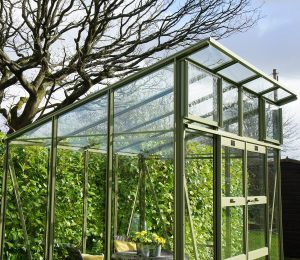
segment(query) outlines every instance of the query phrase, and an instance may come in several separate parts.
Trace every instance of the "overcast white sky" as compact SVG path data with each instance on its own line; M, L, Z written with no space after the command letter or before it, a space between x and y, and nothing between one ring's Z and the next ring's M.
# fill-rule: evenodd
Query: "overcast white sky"
M284 112L295 116L295 120L300 128L300 0L266 0L262 8L262 14L264 17L258 24L247 32L234 35L226 39L219 41L224 45L252 64L266 73L272 73L273 68L277 69L279 73L279 80L287 86L287 88L297 93L299 99L290 104L284 106ZM300 149L296 151L288 151L285 155L289 155L289 158L300 159ZM295 146L300 147L300 139Z

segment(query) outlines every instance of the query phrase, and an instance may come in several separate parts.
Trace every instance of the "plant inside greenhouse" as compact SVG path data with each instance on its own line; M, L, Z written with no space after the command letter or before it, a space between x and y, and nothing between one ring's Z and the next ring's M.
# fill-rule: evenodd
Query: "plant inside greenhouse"
M208 38L119 81L69 106L55 112L8 136L5 140L5 170L2 179L0 237L0 259L75 259L89 255L97 256L101 259L218 259L266 259L277 260L282 259L282 244L280 174L279 160L282 141L282 106L296 99L296 95L281 84L236 55L213 39ZM141 256L140 245L156 245L158 252Z

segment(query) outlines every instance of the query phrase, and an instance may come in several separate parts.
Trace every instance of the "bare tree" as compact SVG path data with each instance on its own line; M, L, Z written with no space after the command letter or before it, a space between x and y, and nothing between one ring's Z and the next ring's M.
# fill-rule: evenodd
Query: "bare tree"
M146 61L157 57L165 50L171 50L180 46L188 45L207 35L219 38L228 36L233 33L245 30L253 25L259 18L259 7L252 6L250 0L131 0L0 0L0 101L1 107L0 112L5 119L10 132L17 130L51 111L56 110L72 103L88 93L96 86L100 87L108 84L109 80L122 77L139 69Z
M296 118L295 114L288 113L286 110L287 113L283 113L284 115L282 124L283 130L283 147L282 156L288 156L286 155L292 156L295 160L295 158L299 152L299 136L300 138L299 129L299 122L298 124Z

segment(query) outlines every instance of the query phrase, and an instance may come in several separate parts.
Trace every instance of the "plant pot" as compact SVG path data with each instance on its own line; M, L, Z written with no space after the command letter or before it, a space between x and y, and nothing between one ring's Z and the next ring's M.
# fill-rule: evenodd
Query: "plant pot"
M150 250L150 257L159 257L161 254L161 245L151 245Z
M150 245L144 244L140 244L140 254L145 257L149 257L150 253Z
M141 243L136 243L137 255L142 255L141 247Z

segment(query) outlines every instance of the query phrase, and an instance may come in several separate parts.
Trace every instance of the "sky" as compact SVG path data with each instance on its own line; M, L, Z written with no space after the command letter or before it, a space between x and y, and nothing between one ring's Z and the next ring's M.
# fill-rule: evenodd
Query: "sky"
M299 99L287 105L283 106L283 113L294 118L294 122L299 129L299 136L298 141L294 142L293 148L282 153L284 157L288 156L289 158L300 159L300 69L300 17L299 13L300 9L300 0L266 0L261 8L262 18L256 25L244 33L239 33L219 41L220 43L266 73L271 75L273 69L277 69L279 73L279 81L292 91L297 94Z

